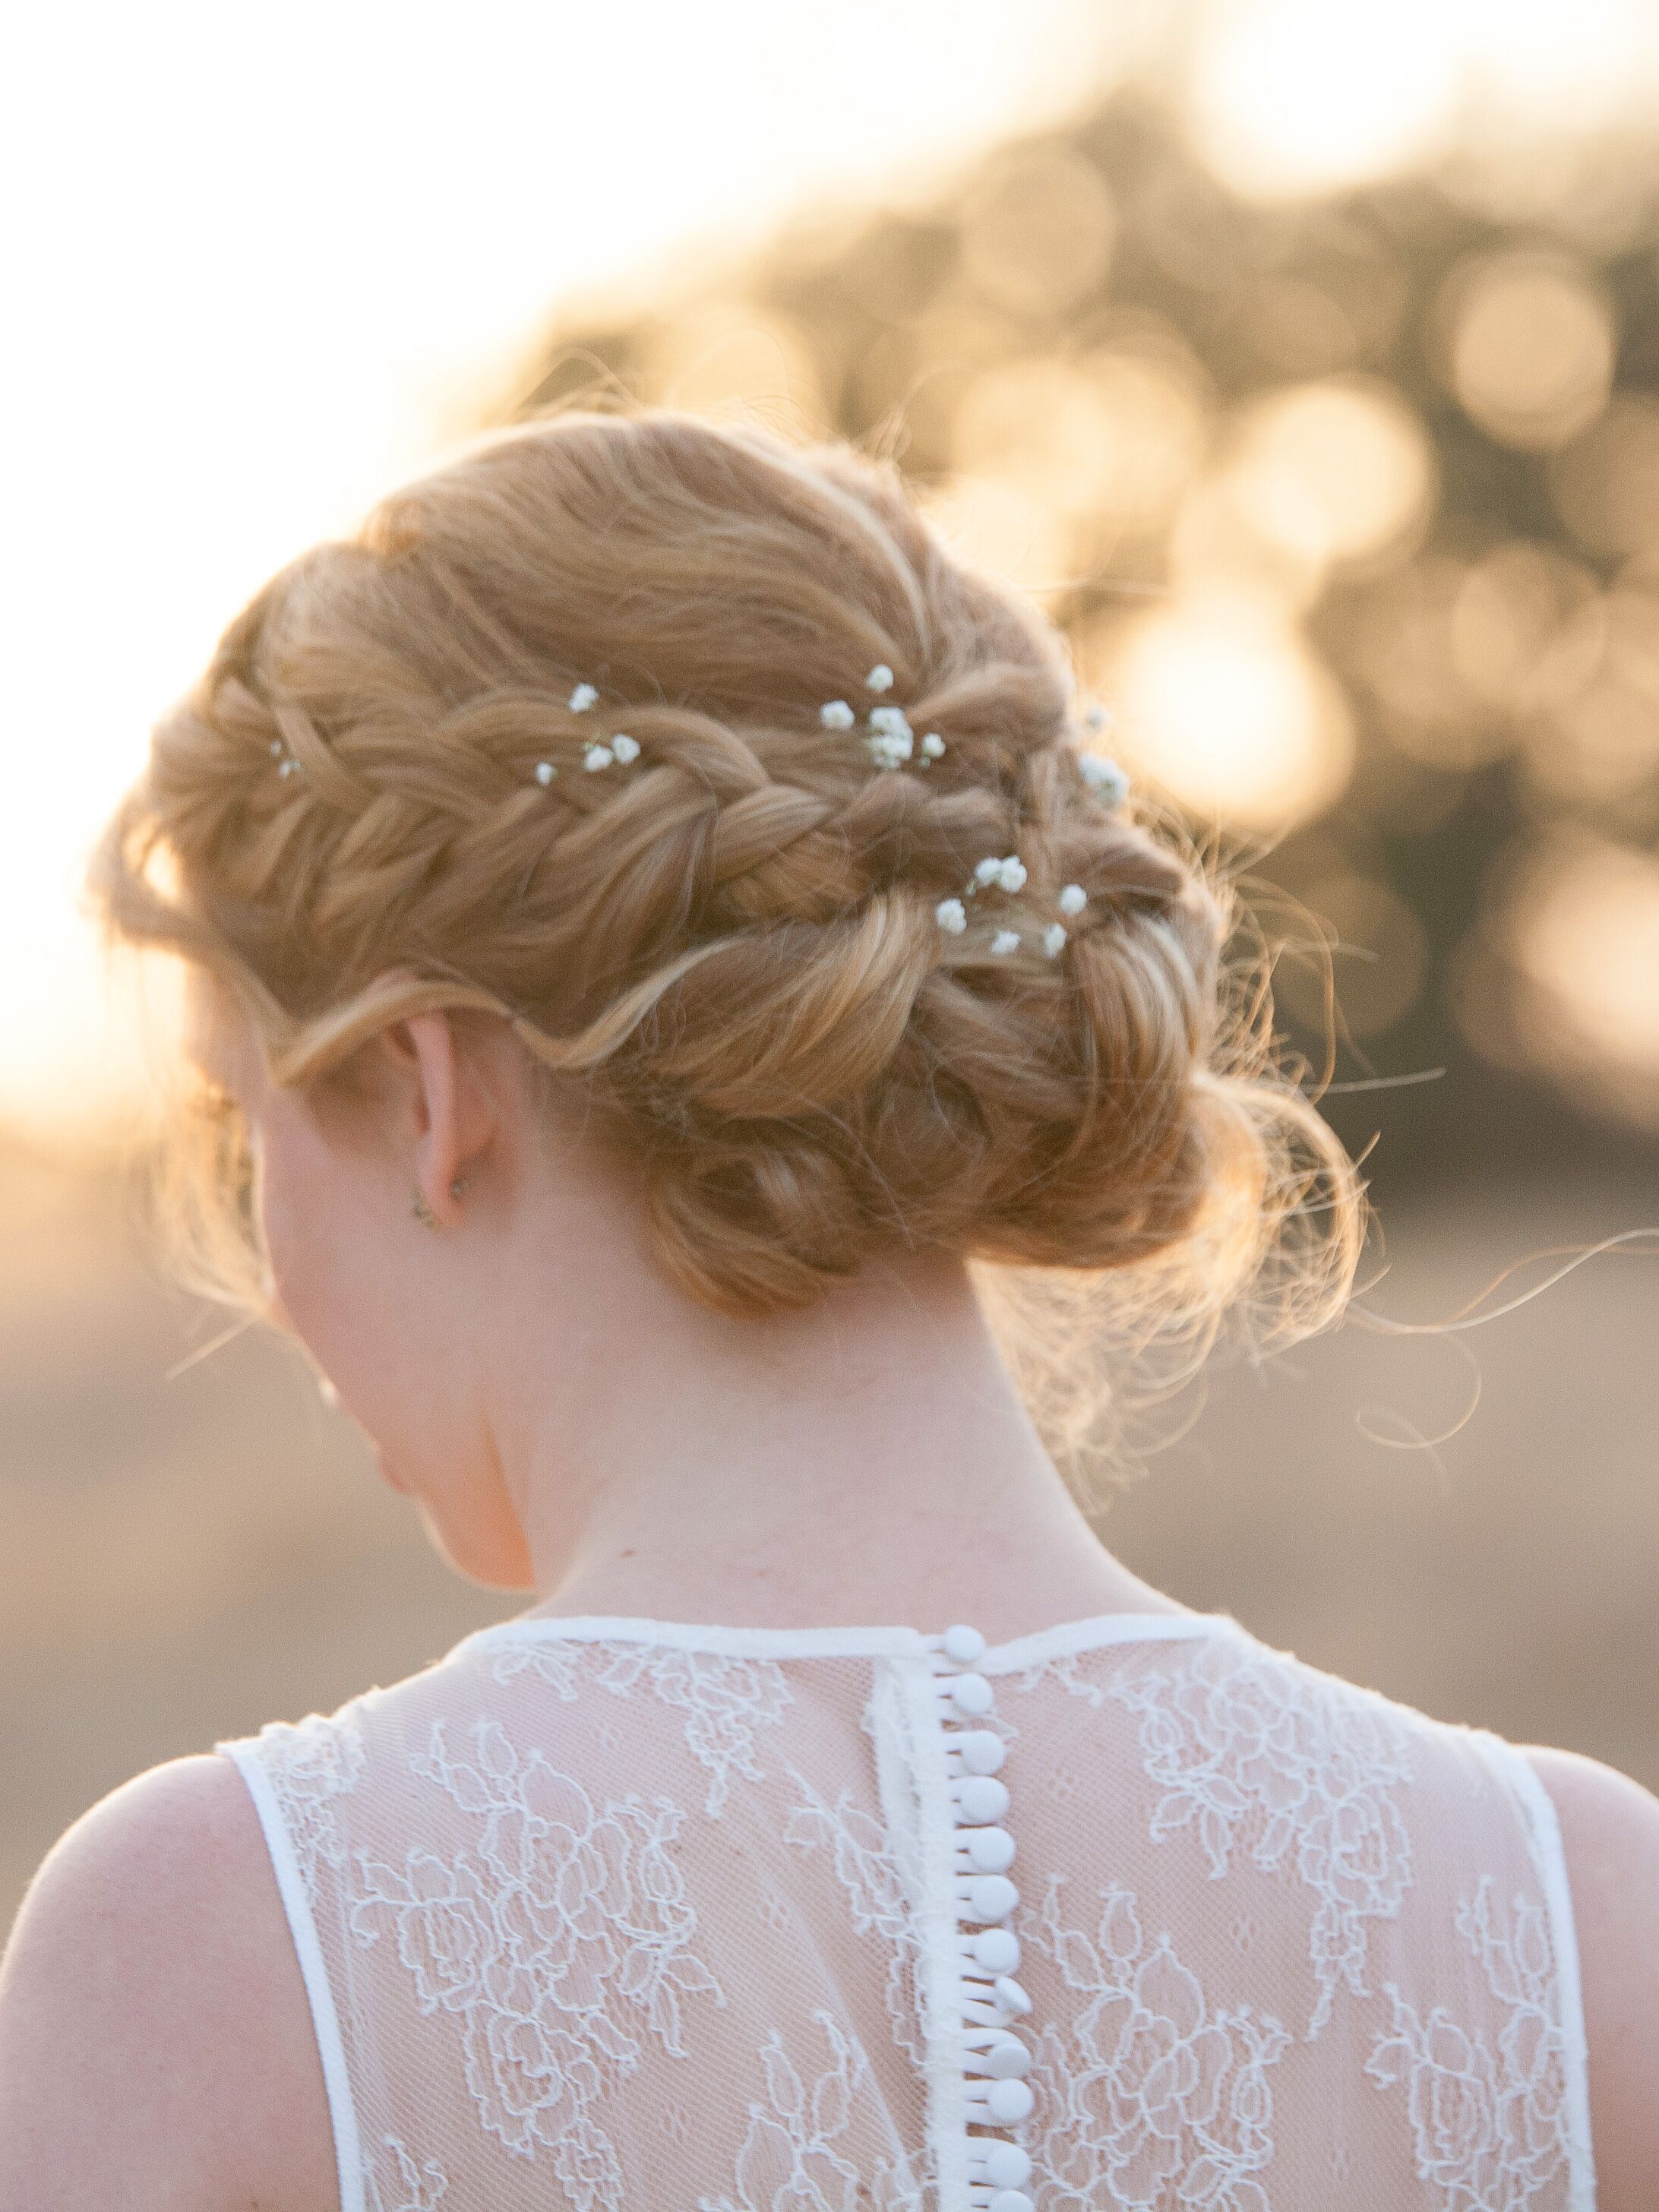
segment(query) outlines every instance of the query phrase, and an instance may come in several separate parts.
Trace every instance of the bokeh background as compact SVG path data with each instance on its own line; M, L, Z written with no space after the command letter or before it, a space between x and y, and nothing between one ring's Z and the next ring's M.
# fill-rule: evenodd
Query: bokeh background
M1277 938L1281 1012L1370 1176L1382 1230L1352 1322L1267 1368L1226 1363L1177 1404L1103 1528L1130 1565L1181 1597L1436 1713L1589 1751L1659 1787L1659 16L1646 0L1024 0L648 3L311 8L40 11L21 36L20 128L8 138L7 694L0 929L9 986L0 1057L0 1926L50 1839L84 1805L145 1765L393 1679L514 1605L448 1577L295 1353L170 1289L144 1249L133 1194L155 1121L133 977L102 975L75 890L84 849L143 754L147 724L270 568L470 429L576 393L626 394L850 435L896 458L958 545L1033 592L1067 629L1133 775L1221 844Z

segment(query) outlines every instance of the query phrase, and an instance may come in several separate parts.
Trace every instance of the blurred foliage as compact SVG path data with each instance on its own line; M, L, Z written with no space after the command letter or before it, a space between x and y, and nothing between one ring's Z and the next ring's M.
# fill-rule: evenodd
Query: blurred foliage
M1216 180L1169 109L1144 93L1118 91L1067 130L994 149L929 209L801 222L752 262L607 325L568 322L551 333L524 409L610 385L638 397L836 432L896 457L963 550L1032 589L1074 638L1085 675L1114 706L1125 761L1248 853L1255 899L1287 945L1278 975L1282 1012L1316 1063L1334 1040L1333 1115L1356 1146L1379 1130L1378 1182L1554 1160L1595 1116L1598 1154L1640 1153L1659 1128L1659 231L1652 159L1638 144L1608 147L1554 191L1511 162L1509 187L1443 168L1293 204L1249 201ZM1335 1028L1315 959L1297 950L1322 939L1335 951ZM1437 1069L1442 1079L1368 1091L1369 1081Z

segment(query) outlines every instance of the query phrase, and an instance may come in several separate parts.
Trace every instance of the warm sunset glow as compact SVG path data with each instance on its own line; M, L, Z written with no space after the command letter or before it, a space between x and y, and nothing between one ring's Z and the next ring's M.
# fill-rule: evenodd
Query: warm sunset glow
M1611 386L1617 337L1611 306L1599 285L1559 258L1512 252L1458 273L1449 288L1450 363L1453 388L1470 416L1498 441L1538 451L1559 446L1593 421L1605 405Z
M1559 853L1543 862L1517 902L1513 925L1513 956L1537 995L1528 1024L1532 1042L1545 1063L1564 1072L1587 1061L1639 1088L1651 1111L1659 1092L1659 863L1623 848L1598 843Z
M17 647L7 668L7 847L0 893L8 1014L0 1042L0 1114L54 1143L125 1116L144 1086L125 1012L106 1003L93 945L73 906L85 846L143 757L148 722L192 676L223 623L268 573L318 534L338 529L505 396L550 313L573 293L671 296L715 240L725 253L766 236L807 196L921 190L992 135L1075 102L1080 85L1109 82L1122 41L1077 0L834 1L724 0L718 33L703 13L643 1L580 12L501 0L440 16L375 4L340 11L300 0L283 15L174 3L126 14L34 11L15 34L14 82L58 90L16 101L0 154L14 226L4 401L9 434L3 593ZM696 327L659 370L693 404L756 397L812 420L821 404L787 327L738 328ZM987 252L1021 250L987 210ZM1097 221L1088 257L1110 243Z
M1340 689L1297 636L1259 603L1214 596L1176 604L1133 623L1107 653L1104 687L1120 703L1125 746L1141 767L1185 805L1200 814L1255 830L1279 830L1318 812L1342 790L1353 763L1353 735Z

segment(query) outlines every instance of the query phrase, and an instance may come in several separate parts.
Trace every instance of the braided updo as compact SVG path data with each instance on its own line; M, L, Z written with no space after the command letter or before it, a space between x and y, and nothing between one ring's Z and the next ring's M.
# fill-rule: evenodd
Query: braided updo
M1038 615L952 559L888 471L840 447L799 451L767 435L653 412L566 416L496 435L380 504L356 538L316 548L274 579L231 625L196 690L155 729L149 766L104 835L89 880L115 934L173 950L228 982L253 1017L276 1082L319 1078L383 1024L434 1005L505 1016L535 1059L581 1089L594 1126L640 1166L660 1263L694 1297L736 1314L800 1308L878 1249L932 1251L1044 1267L1120 1271L1198 1241L1220 1296L1301 1238L1322 1317L1347 1287L1358 1233L1357 1187L1341 1147L1270 1056L1261 1000L1242 1014L1221 962L1231 921L1223 892L1085 775L1063 646ZM914 729L944 741L888 767L825 702L868 707L871 671ZM986 856L1018 856L1011 880L967 890ZM963 892L966 927L943 927L937 909Z

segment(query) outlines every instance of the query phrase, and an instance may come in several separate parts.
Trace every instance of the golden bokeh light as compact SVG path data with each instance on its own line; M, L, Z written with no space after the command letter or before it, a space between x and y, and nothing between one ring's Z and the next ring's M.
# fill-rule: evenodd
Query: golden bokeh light
M961 248L963 267L975 287L992 304L1019 314L1062 313L1102 281L1110 258L1117 226L1112 203L1099 167L1067 147L1019 149L991 164L977 180L963 209Z
M1570 702L1589 679L1601 652L1601 595L1594 575L1553 548L1523 539L1507 539L1471 564L1451 593L1449 642L1455 677L1475 703L1498 716L1526 716L1547 712Z
M1620 589L1589 604L1577 618L1589 664L1583 683L1559 702L1549 720L1528 732L1527 764L1534 790L1549 799L1611 803L1651 790L1659 770L1659 602L1644 592Z
M1490 437L1523 450L1547 451L1565 443L1601 415L1610 392L1618 339L1613 308L1602 287L1583 268L1559 257L1512 252L1485 258L1453 273L1439 307L1446 325L1450 383L1466 412Z
M1420 422L1402 398L1383 386L1361 380L1328 380L1278 391L1250 410L1243 421L1233 471L1235 499L1263 534L1291 554L1318 566L1358 560L1398 545L1425 523L1431 506L1435 483L1433 457Z
M644 394L654 402L716 416L747 412L809 434L821 434L827 426L827 411L814 356L800 329L787 318L734 301L713 301L686 308L654 331L645 348L641 365Z
M1260 599L1215 592L1191 594L1091 640L1091 672L1120 708L1126 750L1136 766L1196 814L1258 831L1279 831L1318 814L1341 793L1352 771L1356 745L1342 690L1293 627Z
M1601 840L1561 838L1537 857L1521 881L1509 911L1506 950L1522 980L1520 1015L1530 1048L1540 1060L1565 1076L1589 1073L1615 1086L1626 1107L1659 1124L1659 859Z
M1329 981L1334 991L1338 1031L1358 1040L1385 1032L1409 1012L1420 994L1427 969L1428 946L1422 926L1411 908L1389 887L1376 878L1346 870L1315 882L1300 902L1325 939L1330 956ZM1275 971L1275 995L1279 1003L1307 1029L1324 1033L1329 1024L1323 963L1286 957Z
M1565 523L1579 543L1593 552L1614 556L1632 554L1659 542L1659 400L1645 393L1616 397L1595 422L1553 458L1552 481L1556 503Z
M1265 198L1311 193L1378 173L1429 153L1450 123L1459 88L1461 55L1447 9L1422 0L1399 0L1386 11L1314 0L1236 0L1211 12L1211 31L1197 53L1192 93L1197 141L1213 168L1237 191Z
M993 476L1052 506L1075 522L1093 521L1107 534L1142 532L1162 523L1197 464L1207 436L1206 394L1189 360L1124 348L1066 361L1031 356L988 369L969 386L956 413L951 439L953 465L965 477Z
M945 486L927 495L922 503L930 519L962 562L1012 582L1042 602L1063 589L1071 580L1073 541L1064 517L1054 506L1015 477L965 472L953 477Z

